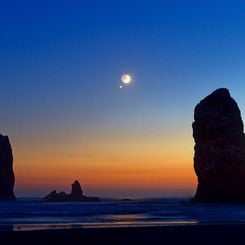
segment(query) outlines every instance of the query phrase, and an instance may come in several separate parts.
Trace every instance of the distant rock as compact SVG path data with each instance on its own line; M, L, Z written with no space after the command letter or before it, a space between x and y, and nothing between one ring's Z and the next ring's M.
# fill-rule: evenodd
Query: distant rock
M72 185L72 189L71 194L70 194L72 198L77 199L81 198L79 197L84 197L83 192L81 188L80 183L76 180Z
M72 185L72 189L70 194L67 194L64 192L57 193L56 191L53 191L45 197L44 196L43 201L50 202L100 202L101 200L97 197L88 197L84 195L79 182L76 180Z
M16 198L14 194L14 187L15 179L13 169L13 162L12 149L9 140L8 136L6 136L0 135L0 201L11 200L15 200Z
M198 178L198 183L197 190L192 202L212 202L235 203L245 203L245 137L243 131L243 124L240 111L238 106L234 99L231 97L229 91L223 87L215 91L201 101L196 107L194 112L193 135L195 142L194 168Z
M129 198L125 198L123 199L122 200L122 201L127 202L129 202L133 200Z

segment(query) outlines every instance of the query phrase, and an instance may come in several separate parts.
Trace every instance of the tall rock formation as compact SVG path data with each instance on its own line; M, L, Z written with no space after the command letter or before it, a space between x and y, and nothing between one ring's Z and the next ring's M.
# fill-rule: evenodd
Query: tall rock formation
M245 137L243 131L243 124L239 108L236 102L230 95L229 91L223 87L215 91L201 101L196 107L194 112L193 135L195 142L194 168L198 178L198 184L196 193L192 201L195 202L212 202L235 203L240 203L245 202Z
M71 194L70 194L72 198L76 199L76 198L78 199L82 197L84 197L82 189L80 184L79 181L75 180L73 184L72 183L72 187Z
M0 201L3 200L14 200L16 199L14 193L14 187L15 179L13 169L13 162L12 149L9 140L8 136L6 136L0 135Z

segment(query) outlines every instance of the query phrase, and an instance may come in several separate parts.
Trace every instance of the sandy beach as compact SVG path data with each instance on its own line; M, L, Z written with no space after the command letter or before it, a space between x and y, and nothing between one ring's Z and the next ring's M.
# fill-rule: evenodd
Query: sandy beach
M219 224L217 225L172 226L158 227L111 228L87 229L53 230L31 231L23 231L19 232L15 231L0 231L0 238L1 244L60 244L111 244L115 245L142 244L194 244L202 245L211 244L244 244L245 224Z

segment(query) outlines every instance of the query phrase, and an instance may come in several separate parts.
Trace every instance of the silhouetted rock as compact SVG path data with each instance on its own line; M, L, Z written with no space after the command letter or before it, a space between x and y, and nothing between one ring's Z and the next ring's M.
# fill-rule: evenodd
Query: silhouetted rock
M129 198L125 198L121 201L128 202L132 201L133 200Z
M71 197L74 198L78 198L83 197L83 192L81 188L80 183L76 180L72 185Z
M97 197L88 197L84 195L79 182L76 180L72 185L72 187L71 194L67 194L64 192L57 193L56 191L53 191L45 197L43 199L44 201L51 202L100 202L101 200Z
M240 111L236 102L230 95L229 91L223 87L215 91L205 98L196 106L194 114L193 131L193 135L195 142L194 168L198 178L198 184L196 193L194 197L191 201L196 202L213 202L236 203L245 202L245 137L243 131L243 123L241 117Z
M15 179L13 169L13 162L12 149L9 140L8 136L6 136L0 135L0 201L3 200L15 200L16 198L13 191L14 187Z

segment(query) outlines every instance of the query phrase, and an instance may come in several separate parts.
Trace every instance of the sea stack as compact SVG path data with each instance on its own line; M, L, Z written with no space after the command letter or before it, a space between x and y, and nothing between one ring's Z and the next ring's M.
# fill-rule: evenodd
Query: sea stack
M14 194L14 187L15 179L13 169L13 158L11 144L10 144L8 136L6 136L0 135L0 201L13 200L17 199L16 198Z
M192 125L193 129L193 135L195 142L194 168L198 178L198 183L197 190L192 202L207 202L212 203L216 202L227 203L245 203L245 137L243 131L243 124L240 111L238 106L234 99L230 96L229 89L221 88L216 90L205 98L195 107L194 116L194 121Z
M71 193L69 194L64 193L66 192L59 192L53 191L45 197L44 196L43 201L48 202L99 202L101 201L100 198L96 197L89 197L84 195L81 187L79 181L76 180L71 186L72 186Z

